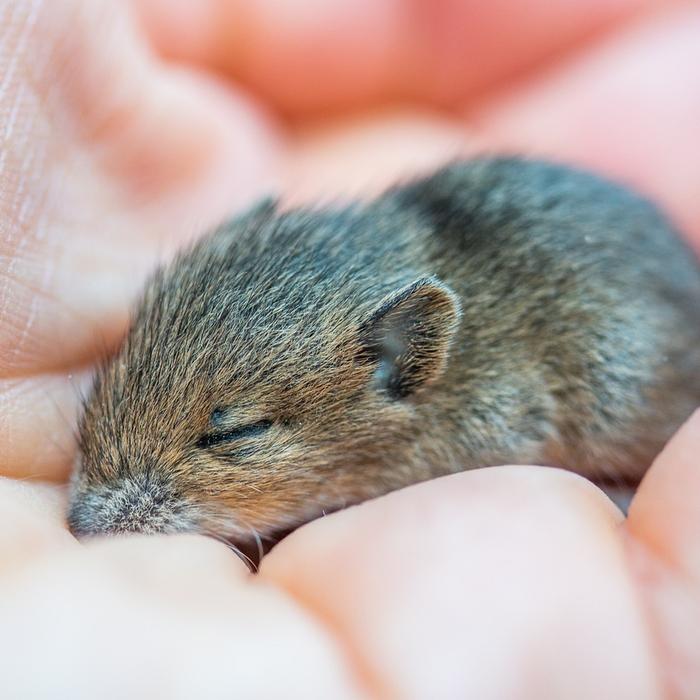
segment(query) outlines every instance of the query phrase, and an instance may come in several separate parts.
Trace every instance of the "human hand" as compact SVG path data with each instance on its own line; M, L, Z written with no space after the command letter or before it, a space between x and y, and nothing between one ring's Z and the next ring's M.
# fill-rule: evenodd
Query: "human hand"
M333 194L378 188L411 170L434 165L457 153L499 148L568 160L603 172L637 186L665 206L700 248L699 144L700 88L698 72L700 19L696 3L662 0L575 0L569 3L522 0L416 2L327 0L319 4L301 0L203 0L195 4L184 0L133 0L153 43L170 59L217 70L260 97L293 124L287 143L292 150L286 189L305 198L329 191Z
M243 564L218 542L194 536L112 538L80 544L64 529L62 500L55 488L0 480L0 616L0 664L5 698L241 697L562 698L697 698L700 687L700 560L698 556L700 417L698 412L666 449L642 483L626 522L602 493L581 477L550 468L497 467L463 473L421 484L310 523L288 537L263 560L259 575L250 579Z
M383 95L394 97L412 45L408 36L395 41L401 52L359 63L342 53L365 44L363 17L374 27L376 2L347 24L349 37L327 48L355 79L333 80L334 63L317 62L328 78L310 73L302 25L269 13L252 25L246 60L232 56L220 64L204 20L185 23L190 36L176 32L174 3L159 15L155 2L140 4L153 41L167 54L199 61L201 68L168 66L156 61L117 3L64 0L53 5L4 2L5 87L0 97L4 144L0 174L5 314L0 321L3 410L0 467L9 476L63 479L70 463L77 396L93 359L123 333L128 303L150 267L182 241L279 182L292 199L375 189L394 177L462 152L499 144L529 145L628 177L666 203L700 242L700 212L694 190L699 160L679 144L697 144L699 87L685 69L697 61L698 14L691 7L612 28L607 4L594 9L592 23L558 17L549 4L531 16L543 24L514 54L512 69L557 49L561 54L514 89L502 86L499 96L474 102L479 82L460 81L458 56L448 53L444 65L454 66L443 92L431 94L431 81L413 86L420 108L389 108L374 116L346 117L348 105L369 107ZM627 554L616 559L615 512L584 481L552 471L494 469L427 484L308 526L272 553L252 587L221 546L195 538L78 545L63 528L60 502L49 488L7 483L3 592L11 605L2 641L48 639L53 667L45 682L90 696L115 676L115 661L130 643L137 687L187 695L188 682L245 693L245 669L254 669L277 647L275 680L307 685L310 694L340 697L340 688L401 690L481 688L485 697L505 696L500 681L528 690L522 674L548 684L551 667L531 666L529 638L546 611L534 606L532 618L522 614L537 590L543 602L582 600L593 605L587 620L562 618L563 627L592 640L603 638L601 619L620 620L619 653L586 661L599 679L614 665L621 683L633 659L634 684L616 697L654 697L653 662L675 675L677 666L649 652L637 607L624 607L640 579ZM512 590L513 571L499 566L524 549L509 524L514 500L533 497L521 480L546 493L551 513L539 500L517 525L531 524L532 554L550 547L549 532L560 526L572 555L589 549L602 603L559 573L559 562L581 584L591 583L568 559L533 558L525 569L533 578L507 616L502 610L504 589L492 587L492 598L478 595L488 586L469 577L474 570ZM444 583L473 592L485 617L477 625L430 632L409 614L413 606L428 619L444 603L457 617L475 610L443 592ZM280 65L296 66L296 81L274 70L264 79L244 70L271 55L256 30L279 40ZM467 662L484 659L473 650L497 622L503 625L493 647L497 664L479 676ZM684 592L663 599L689 621L698 604L697 578L683 576ZM76 681L72 650L58 641L67 629L75 634L74 646L89 657L94 673ZM488 553L467 537L481 521L458 519L482 514L496 536ZM595 27L611 32L602 49L595 41L571 59L564 52ZM215 64L245 78L246 89L215 82L205 68ZM200 12L251 12L265 4L199 3ZM480 53L499 66L504 52L493 27ZM561 662L562 676L574 688L587 688L578 668ZM425 544L425 515L438 508L446 514ZM629 86L629 73L641 64L659 66L635 87ZM334 121L313 125L310 115L327 105L339 111ZM650 557L671 594L679 565L661 567ZM191 667L189 650L174 641L191 635L200 641ZM257 608L242 592L238 608L227 599L238 590L260 592ZM423 548L438 552L450 566L440 575ZM420 658L452 663L431 678ZM394 656L403 641L416 643L403 665ZM648 521L647 533L661 531L671 511ZM336 621L351 610L355 600L357 631ZM32 659L14 642L2 659ZM296 103L283 95L300 95L301 83L319 92ZM188 607L195 597L217 601L210 611ZM407 580L417 582L395 606L388 605ZM507 70L476 75L494 87ZM610 103L618 85L628 88L624 103ZM403 31L385 7L392 37ZM459 26L447 8L439 26ZM448 117L435 111L444 104L460 105ZM685 495L693 492L688 473L680 472ZM194 674L167 685L175 669ZM639 11L636 3L619 3L621 14ZM248 626L241 624L242 610L256 610ZM382 78L370 91L357 88L378 75ZM149 628L136 644L131 638L140 625ZM235 675L227 666L233 656L242 660ZM350 12L349 4L336 2L332 11ZM560 639L550 652L564 660ZM567 532L565 514L572 514L574 533ZM181 574L201 557L198 572ZM591 645L569 659L585 660ZM405 621L405 634L397 640L398 620ZM193 33L202 54L190 53ZM298 610L311 595L311 613ZM164 590L173 589L173 599L160 601ZM694 531L688 518L680 538ZM90 616L105 614L97 630ZM27 673L15 678L20 693ZM53 502L52 517L40 515ZM421 680L408 671L426 670ZM213 26L234 26L224 18ZM90 648L83 640L92 628Z

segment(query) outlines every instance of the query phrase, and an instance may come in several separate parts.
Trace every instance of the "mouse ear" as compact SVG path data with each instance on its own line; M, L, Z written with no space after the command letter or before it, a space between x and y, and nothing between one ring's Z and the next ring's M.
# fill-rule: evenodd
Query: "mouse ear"
M420 387L434 380L441 375L445 368L448 352L461 314L459 300L451 290L435 277L419 279L387 296L361 327L361 339L365 355L377 365L374 377L377 388L386 392L391 398L400 399L407 397Z

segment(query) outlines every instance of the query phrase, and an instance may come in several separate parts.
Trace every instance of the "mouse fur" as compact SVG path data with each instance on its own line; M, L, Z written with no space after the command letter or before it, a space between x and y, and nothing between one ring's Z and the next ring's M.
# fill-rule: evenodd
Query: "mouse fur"
M648 200L597 176L554 164L506 156L453 163L430 175L391 188L372 202L284 211L271 199L218 228L154 274L146 287L122 347L98 369L79 424L79 457L72 483L69 525L77 535L128 532L203 532L241 543L273 537L317 516L413 483L456 471L503 463L531 463L561 466L592 477L638 479L663 444L700 402L700 268L695 257L659 211Z

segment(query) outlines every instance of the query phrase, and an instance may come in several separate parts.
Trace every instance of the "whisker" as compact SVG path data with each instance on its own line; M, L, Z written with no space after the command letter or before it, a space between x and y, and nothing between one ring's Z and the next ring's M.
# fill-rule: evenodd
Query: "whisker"
M48 390L43 391L44 396L52 405L57 415L63 423L65 428L70 433L77 446L78 434L75 417L74 416L72 421L66 414L54 395Z
M255 562L235 545L212 531L207 530L202 533L221 543L228 547L240 559L245 563L251 573L257 573L258 567Z
M252 532L254 537L272 541L272 538L256 529L252 527L250 523L242 519L239 513L232 509L227 508L227 512L223 513L213 509L214 508L202 508L202 515L206 523L211 526L215 527L221 532L231 532L236 535L242 535L240 526ZM273 520L260 519L260 526L278 530L279 523Z
M254 527L250 526L251 530L256 542L258 553L258 565L262 561L264 554L264 549L260 535Z

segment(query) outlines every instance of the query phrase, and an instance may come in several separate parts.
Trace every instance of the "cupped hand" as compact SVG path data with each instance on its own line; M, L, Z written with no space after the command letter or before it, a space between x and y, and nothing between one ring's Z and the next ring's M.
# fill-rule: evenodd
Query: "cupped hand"
M698 697L699 564L693 545L700 529L692 455L700 453L700 420L687 424L648 476L626 522L596 489L579 477L541 468L493 468L424 484L313 523L294 534L269 555L254 580L222 545L199 538L139 539L79 545L65 530L61 487L26 483L27 476L63 482L71 464L76 413L93 362L124 333L129 305L148 271L185 241L266 191L281 190L290 201L372 192L387 182L461 153L504 147L569 159L627 179L662 201L694 242L700 244L699 154L700 96L700 12L684 3L489 3L331 3L135 2L132 18L123 3L87 0L4 1L0 3L0 395L0 471L10 478L1 483L0 585L3 614L0 666L8 697L109 697L273 696L338 697L372 694L392 697Z

